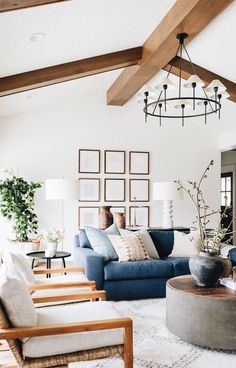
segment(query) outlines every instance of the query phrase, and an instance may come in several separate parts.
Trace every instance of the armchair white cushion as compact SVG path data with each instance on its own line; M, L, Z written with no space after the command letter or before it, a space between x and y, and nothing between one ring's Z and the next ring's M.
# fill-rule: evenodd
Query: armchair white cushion
M65 335L61 335L37 337L31 337L28 341L23 344L23 355L26 357L39 357L56 355L108 346L124 344L123 329L112 329L110 330L106 330L87 332L74 333ZM45 308L37 310L38 320L38 326L53 325L57 324L72 323L120 318L120 314L115 310L111 303L107 302L86 302L76 304L57 307Z
M13 327L18 327L37 326L37 314L29 292L23 279L18 274L13 272L11 268L3 265L0 272L0 299L7 313L10 322ZM23 339L21 340L25 341L28 339Z
M8 250L10 251L5 251L2 258L3 258L3 263L9 265L12 263L15 269L20 273L26 284L34 284L35 282L35 276L31 268L27 258L24 254L19 251L15 250Z

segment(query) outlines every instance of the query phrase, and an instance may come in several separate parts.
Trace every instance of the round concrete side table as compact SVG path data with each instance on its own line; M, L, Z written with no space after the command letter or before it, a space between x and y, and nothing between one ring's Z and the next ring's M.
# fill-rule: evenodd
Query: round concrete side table
M215 288L198 288L190 275L186 276L181 276L170 279L167 283L166 298L166 323L168 330L188 343L214 348L236 350L236 292L226 287L222 286Z

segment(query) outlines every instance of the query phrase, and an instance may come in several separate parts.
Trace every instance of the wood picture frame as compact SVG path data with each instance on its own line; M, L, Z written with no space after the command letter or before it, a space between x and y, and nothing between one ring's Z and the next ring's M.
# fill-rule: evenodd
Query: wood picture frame
M125 200L125 179L115 178L105 178L104 183L104 201L107 202L124 202Z
M150 198L150 183L149 179L129 179L129 201L132 202L149 202Z
M104 170L105 174L125 174L126 167L125 162L125 151L119 150L105 150L104 153Z
M79 178L79 201L82 202L99 202L101 198L100 193L101 184L100 183L100 178Z
M78 208L78 228L80 229L84 229L85 226L92 226L98 228L99 228L99 219L100 207L84 206Z
M129 174L140 175L149 175L150 171L150 153L146 151L130 151L129 154Z
M78 164L78 172L81 173L86 173L99 174L100 172L100 165L101 167L100 159L101 153L100 155L100 150L90 149L79 149Z
M148 228L150 225L150 206L130 206L129 209L129 225L135 227L144 227Z

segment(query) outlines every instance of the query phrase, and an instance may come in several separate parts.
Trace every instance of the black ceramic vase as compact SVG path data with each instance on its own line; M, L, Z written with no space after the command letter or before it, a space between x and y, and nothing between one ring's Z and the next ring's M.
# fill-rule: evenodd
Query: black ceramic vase
M224 268L223 260L217 256L213 256L208 253L203 253L203 252L198 255L190 257L189 261L189 265L190 271L195 282L197 286L208 288L215 287L218 280L223 272Z

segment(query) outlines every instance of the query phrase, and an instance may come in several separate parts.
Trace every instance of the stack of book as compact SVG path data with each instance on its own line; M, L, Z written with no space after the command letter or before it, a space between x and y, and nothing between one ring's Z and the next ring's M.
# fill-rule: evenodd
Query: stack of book
M226 278L224 278L220 279L220 283L225 286L233 290L236 290L236 280L234 280L230 277Z

